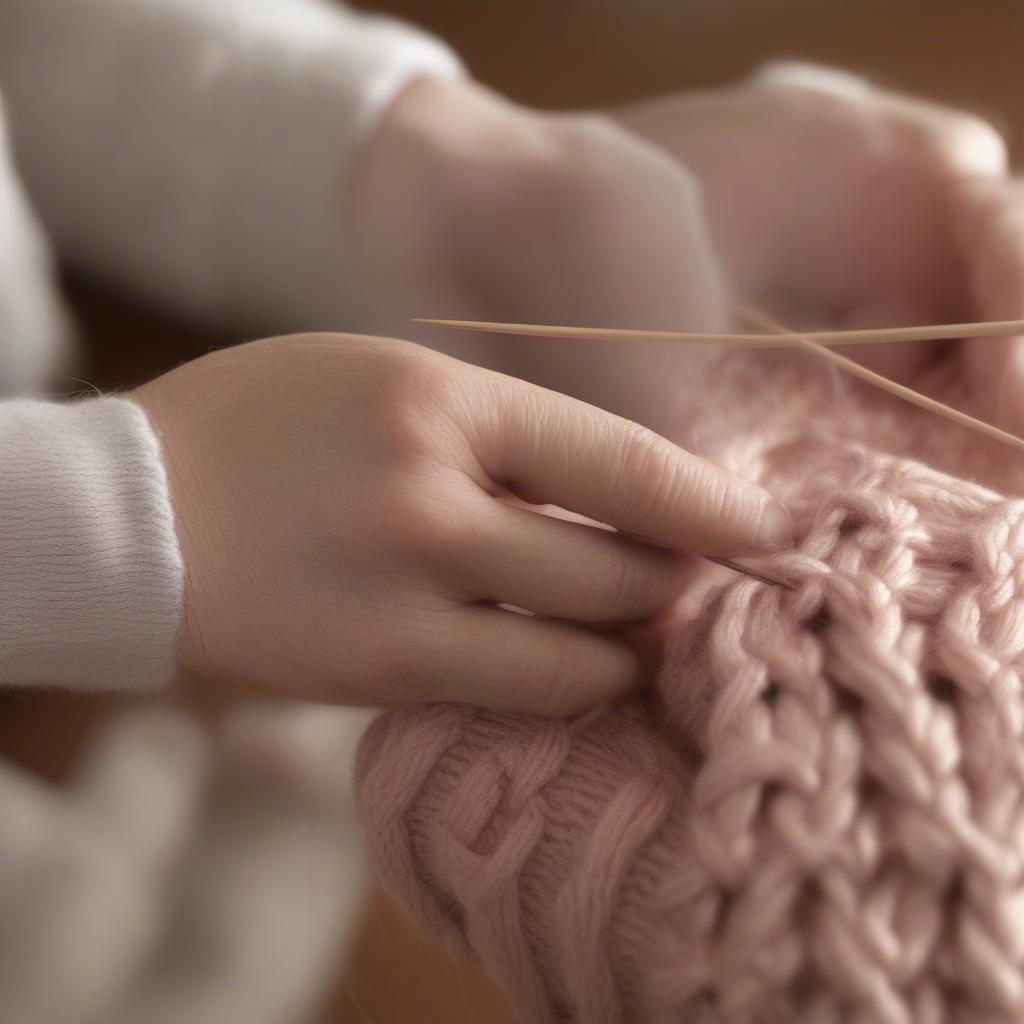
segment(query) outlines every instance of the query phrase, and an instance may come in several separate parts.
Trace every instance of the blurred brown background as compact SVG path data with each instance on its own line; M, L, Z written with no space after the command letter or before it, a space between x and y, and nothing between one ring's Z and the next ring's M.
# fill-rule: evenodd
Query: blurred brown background
M361 6L390 11L434 30L455 45L478 78L519 100L544 107L598 106L673 90L727 82L774 58L800 58L835 64L870 74L887 84L975 110L993 120L1015 144L1024 123L1024 4L1015 0L729 0L395 0ZM323 1012L323 1024L441 1024L501 1024L512 1020L502 1000L469 969L452 964L379 895L375 898L352 964L339 966L337 993ZM86 375L102 387L131 385L228 339L197 333L79 280L68 285L94 359ZM98 700L49 696L0 698L0 751L54 777L66 764L88 723L104 706Z

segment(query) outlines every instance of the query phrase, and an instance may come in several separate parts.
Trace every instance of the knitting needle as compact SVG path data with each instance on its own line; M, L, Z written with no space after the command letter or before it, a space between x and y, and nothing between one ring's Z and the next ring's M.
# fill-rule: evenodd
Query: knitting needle
M743 319L781 333L799 346L853 375L901 399L1024 452L1024 439L953 408L883 376L817 342L812 335L795 332L778 323L759 311L746 309L738 311Z
M1003 336L1024 332L1024 321L1000 321L983 323L938 325L922 327L803 333L794 332L758 311L747 308L737 311L743 320L766 327L775 335L707 334L557 327L551 326L456 320L417 319L413 322L449 328L497 333L599 340L656 340L682 342L691 341L758 345L794 343L849 373L908 402L1024 452L1024 439L953 408L887 378L831 350L827 345L834 344L912 340L935 340L970 337ZM785 581L770 577L732 560L718 557L709 557L710 561L765 583L790 587Z
M414 322L459 330L477 330L492 333L590 340L651 340L765 346L796 345L814 353L845 371L904 400L1024 452L1024 439L953 408L887 378L831 350L828 345L917 340L936 340L971 337L1006 336L1024 332L1024 320L1017 320L911 327L823 332L797 333L752 310L740 311L742 319L769 326L774 334L714 334L569 327L459 320L415 319Z
M790 331L783 334L706 333L594 328L446 319L415 318L412 322L449 329L491 333L581 340L636 341L650 341L680 343L702 343L758 347L791 347L793 335ZM831 331L804 333L801 337L821 346L855 344L881 344L910 341L1012 336L1024 333L1024 320L999 321Z
M727 558L716 556L704 556L707 560L761 582L794 590L792 584L782 579L773 577L764 573L762 569L754 570L739 562Z

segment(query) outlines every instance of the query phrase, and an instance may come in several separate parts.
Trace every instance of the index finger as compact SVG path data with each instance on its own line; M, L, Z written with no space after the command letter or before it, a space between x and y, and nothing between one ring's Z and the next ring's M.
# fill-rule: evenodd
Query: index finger
M476 455L490 478L530 502L556 504L657 544L702 554L737 555L777 550L793 543L789 513L764 490L706 459L690 453L642 426L574 399L523 382L507 380L513 386L496 388L476 435Z

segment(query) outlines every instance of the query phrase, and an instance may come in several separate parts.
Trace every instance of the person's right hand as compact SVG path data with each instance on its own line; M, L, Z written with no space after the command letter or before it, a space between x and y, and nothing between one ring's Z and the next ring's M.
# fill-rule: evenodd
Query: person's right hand
M134 393L161 437L186 569L186 607L180 658L184 673L333 702L385 705L414 700L462 700L497 708L566 715L640 683L640 661L619 627L652 617L672 603L683 587L686 561L678 551L737 556L777 548L789 542L789 516L765 492L631 422L553 392L401 342L325 335L263 341L209 355L145 385ZM652 543L526 509L515 501L559 506ZM505 604L536 613L529 617L500 607Z

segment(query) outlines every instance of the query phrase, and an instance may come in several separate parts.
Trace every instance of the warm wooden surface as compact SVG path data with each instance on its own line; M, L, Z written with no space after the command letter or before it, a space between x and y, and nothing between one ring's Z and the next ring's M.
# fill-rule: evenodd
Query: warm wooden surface
M437 945L425 939L384 895L377 893L371 903L367 921L351 962L343 977L338 993L325 1013L322 1024L463 1024L512 1024L513 1017L504 999L469 966L458 964Z
M871 73L890 84L979 110L1016 137L1024 123L1024 5L1017 0L772 0L393 0L363 5L393 11L431 27L454 43L480 78L523 101L549 107L606 104L670 90L728 81L771 58L794 57L836 63ZM453 965L436 947L422 939L385 899L376 898L352 962L340 973L337 993L324 1013L323 1024L507 1024L512 1019L502 1001L470 970ZM94 357L84 375L102 386L128 386L229 339L196 333L113 295L77 282L70 287ZM47 696L0 699L0 750L53 776L68 761L87 723L105 707L100 700Z

